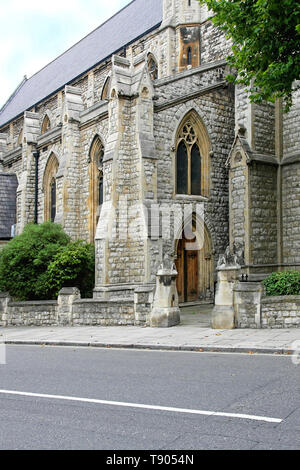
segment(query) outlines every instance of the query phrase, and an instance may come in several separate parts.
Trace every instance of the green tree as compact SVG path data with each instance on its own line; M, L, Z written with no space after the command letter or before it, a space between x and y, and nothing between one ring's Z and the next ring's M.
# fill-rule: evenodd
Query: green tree
M295 80L300 80L300 3L296 0L199 0L201 4L206 4L213 13L212 20L214 24L226 33L228 38L231 38L233 43L232 52L228 59L228 63L237 71L237 75L229 75L228 80L234 83L240 83L246 86L250 96L250 101L259 103L265 100L274 102L278 98L283 98L285 102L285 111L289 110L292 104L292 95L293 89L300 89L299 85L295 86Z

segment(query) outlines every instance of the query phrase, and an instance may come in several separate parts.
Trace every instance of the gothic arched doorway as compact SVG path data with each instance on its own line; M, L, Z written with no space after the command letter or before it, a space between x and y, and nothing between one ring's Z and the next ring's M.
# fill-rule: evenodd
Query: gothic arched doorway
M188 237L188 239L183 232L182 237L178 242L177 249L176 267L178 272L177 283L177 290L180 303L200 301L204 303L212 303L214 295L214 265L213 260L211 239L208 230L204 226L204 236L199 237L195 231L195 238ZM193 232L195 230L193 226Z

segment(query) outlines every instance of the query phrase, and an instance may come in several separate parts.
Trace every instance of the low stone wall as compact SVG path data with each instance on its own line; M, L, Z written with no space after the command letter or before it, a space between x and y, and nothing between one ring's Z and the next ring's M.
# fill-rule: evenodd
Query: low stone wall
M234 290L234 299L235 327L240 328L300 328L300 296L282 296L266 297L261 283L249 282L240 282L235 285Z
M130 302L111 301L107 302L102 301L85 299L85 300L76 301L73 303L72 322L73 326L87 325L92 326L100 326L135 325L134 303Z
M0 293L0 327L15 326L62 326L66 325L73 326L105 326L128 325L149 325L153 299L153 288L147 286L136 289L132 299L112 299L108 300L92 299L81 299L79 290L76 288L65 288L60 291L57 301L43 301L13 302L9 293Z
M6 313L2 317L2 326L51 326L57 324L57 301L45 301L43 302L9 302ZM0 317L1 319L1 312Z
M300 328L300 295L298 296L286 296L266 297L262 299L261 304L261 324L262 328Z

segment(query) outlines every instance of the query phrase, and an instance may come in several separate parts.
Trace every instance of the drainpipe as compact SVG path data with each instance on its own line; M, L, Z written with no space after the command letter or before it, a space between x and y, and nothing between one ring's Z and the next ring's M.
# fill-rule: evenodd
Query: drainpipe
M37 224L38 222L38 182L39 184L38 177L39 179L38 165L40 153L37 149L36 151L33 152L33 155L35 159L35 200L34 219L34 223Z

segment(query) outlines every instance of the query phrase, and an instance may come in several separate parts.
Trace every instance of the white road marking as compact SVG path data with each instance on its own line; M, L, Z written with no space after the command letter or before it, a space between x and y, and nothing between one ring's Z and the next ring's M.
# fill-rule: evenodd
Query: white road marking
M277 423L281 423L284 419L272 418L268 417L251 415L220 412L198 410L179 408L169 407L150 405L131 403L111 401L76 397L55 395L43 394L24 392L4 390L0 390L0 394L7 395L15 395L20 396L42 398L46 399L63 400L81 402L113 406L155 410L179 413L193 414L198 415L214 416L244 419Z

